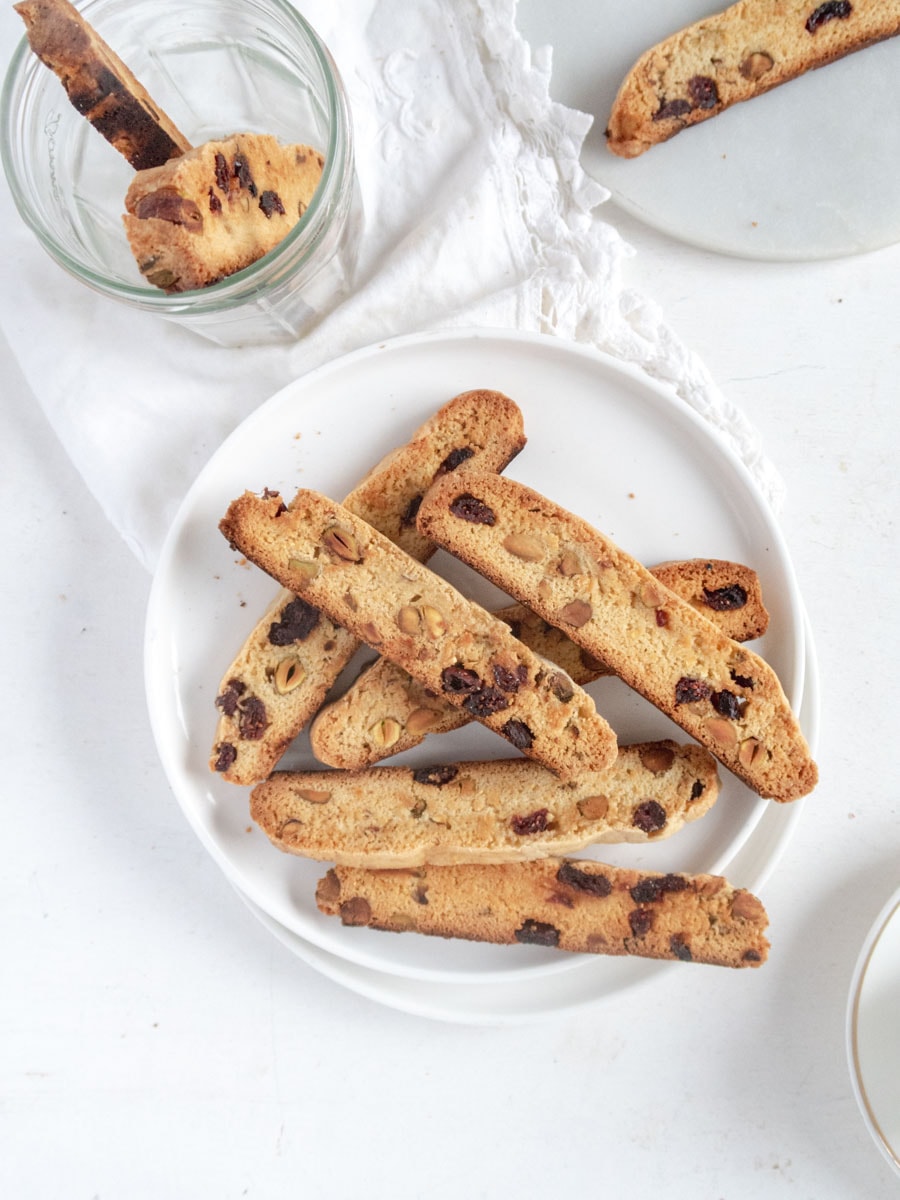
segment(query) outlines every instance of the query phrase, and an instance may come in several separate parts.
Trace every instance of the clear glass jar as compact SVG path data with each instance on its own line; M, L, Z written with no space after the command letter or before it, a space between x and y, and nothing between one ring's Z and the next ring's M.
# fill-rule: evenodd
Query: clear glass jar
M287 0L205 0L160 4L158 0L89 0L79 9L193 145L239 132L271 133L284 143L305 143L324 153L323 177L303 218L273 251L247 268L205 289L170 295L145 283L138 271L123 228L124 197L134 172L127 162L71 105L59 81L22 40L10 64L1 96L0 155L18 211L54 259L74 277L104 295L189 328L223 346L296 340L352 285L363 218L354 172L351 118L343 86L333 60L318 36Z

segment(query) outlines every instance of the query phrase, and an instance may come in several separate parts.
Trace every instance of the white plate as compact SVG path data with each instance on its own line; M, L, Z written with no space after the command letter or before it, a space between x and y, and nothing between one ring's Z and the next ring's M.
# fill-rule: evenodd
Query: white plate
M516 24L532 46L553 45L552 98L595 117L581 159L586 170L607 187L618 204L653 228L700 247L758 259L805 260L862 253L900 240L900 120L896 120L896 80L900 72L900 39L873 46L732 108L629 161L607 151L604 132L615 96L628 70L644 51L684 26L727 6L714 0L634 0L625 6L618 0L519 0Z
M289 496L299 484L341 497L387 451L457 392L479 386L505 391L521 405L530 442L508 472L587 517L645 562L692 556L720 557L750 563L758 570L771 616L770 630L758 647L779 675L796 710L802 697L805 653L800 602L782 537L750 475L708 424L663 386L597 352L545 336L456 331L397 340L351 355L288 386L248 419L218 451L192 487L166 541L152 589L147 620L145 665L149 711L163 766L188 820L233 884L275 921L322 949L365 966L406 976L454 981L566 972L572 959L535 946L514 958L497 946L386 937L373 930L345 928L316 910L313 891L326 866L277 852L248 819L247 792L210 773L207 762L216 722L214 700L221 675L274 591L271 579L240 563L216 529L228 502L245 489L279 488ZM671 839L643 846L603 847L604 860L660 870L717 871L734 858L767 806L726 772L720 798L712 812ZM623 742L683 734L656 710L613 678L591 684L591 692ZM475 724L433 740L395 760L423 763L509 755L508 744ZM502 597L466 568L440 553L432 564L487 604ZM301 736L282 764L316 766Z
M900 1172L900 892L898 888L884 907L869 932L859 958L851 985L847 1025L847 1049L855 1094L870 1133L888 1161Z
M536 976L525 981L489 979L471 983L447 983L405 978L350 963L315 946L285 929L244 898L264 927L295 955L336 983L388 1007L419 1016L463 1024L502 1025L530 1023L592 1006L659 977L662 971L683 969L675 963L651 963L640 960L604 960L585 955L572 956L573 970L561 976ZM770 805L738 854L727 866L729 881L759 894L793 832L801 813L802 800L791 805ZM799 721L814 752L819 730L819 682L812 636L806 631L806 679Z

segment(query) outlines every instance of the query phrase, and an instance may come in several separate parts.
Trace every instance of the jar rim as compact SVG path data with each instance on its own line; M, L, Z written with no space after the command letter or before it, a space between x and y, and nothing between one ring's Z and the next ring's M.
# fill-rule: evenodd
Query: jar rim
M342 80L331 54L314 29L288 0L265 0L267 4L293 25L311 50L325 86L324 107L328 122L328 143L322 151L324 159L321 179L304 214L273 250L241 270L201 289L169 294L157 288L111 279L73 256L50 229L36 219L24 193L16 159L14 124L22 109L14 100L45 73L49 81L51 72L31 50L27 37L23 37L13 54L0 93L0 157L17 211L48 253L67 272L99 293L163 315L198 315L230 310L256 297L262 287L282 277L288 269L292 275L309 264L329 224L335 195L340 193L353 173L352 127ZM88 0L79 10L85 15L110 0Z

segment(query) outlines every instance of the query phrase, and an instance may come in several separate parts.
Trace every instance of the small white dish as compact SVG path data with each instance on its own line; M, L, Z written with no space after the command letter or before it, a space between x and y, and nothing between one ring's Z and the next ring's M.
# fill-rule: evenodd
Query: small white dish
M888 1162L900 1173L900 891L899 887L885 905L870 929L856 965L851 986L847 1018L847 1051L854 1092L869 1132Z
M228 784L209 770L219 679L277 588L262 572L241 565L216 528L230 500L248 489L278 488L290 496L299 485L343 497L368 468L457 392L488 386L513 396L523 412L529 443L508 472L589 519L646 563L705 555L748 563L758 571L771 617L769 631L755 646L776 671L796 712L802 700L806 657L802 606L781 530L750 474L715 428L661 383L597 351L548 336L464 330L402 338L355 353L295 381L255 412L212 457L187 496L163 549L148 607L145 668L150 719L166 774L190 824L233 884L279 925L333 955L381 972L448 983L519 980L572 970L572 958L538 947L515 957L492 945L387 936L373 930L346 927L317 911L313 894L328 865L279 853L249 820L247 790ZM742 848L768 806L726 771L720 798L710 813L663 842L601 847L592 855L612 863L666 871L721 872ZM623 742L684 735L668 719L614 678L589 685L595 700ZM393 760L422 764L509 755L507 743L472 724ZM432 565L487 605L501 596L448 555L437 555ZM290 766L317 768L303 736L288 751ZM609 980L631 977L635 964L606 962Z
M900 69L900 38L872 46L733 107L631 160L618 157L607 150L604 133L618 88L638 56L664 38L725 5L702 0L634 0L625 6L618 0L518 0L517 26L533 47L553 46L551 98L594 117L581 158L585 169L611 192L612 200L643 223L677 239L707 249L760 260L810 260L863 253L900 240L900 122L884 117L895 109L896 80Z

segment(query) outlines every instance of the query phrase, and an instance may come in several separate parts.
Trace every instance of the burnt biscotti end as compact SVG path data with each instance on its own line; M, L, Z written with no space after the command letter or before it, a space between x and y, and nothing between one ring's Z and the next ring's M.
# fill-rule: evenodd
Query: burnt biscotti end
M27 36L32 50L59 79L72 105L136 170L159 166L191 149L189 141L151 98L129 69L67 0L23 0L14 7L25 23Z

